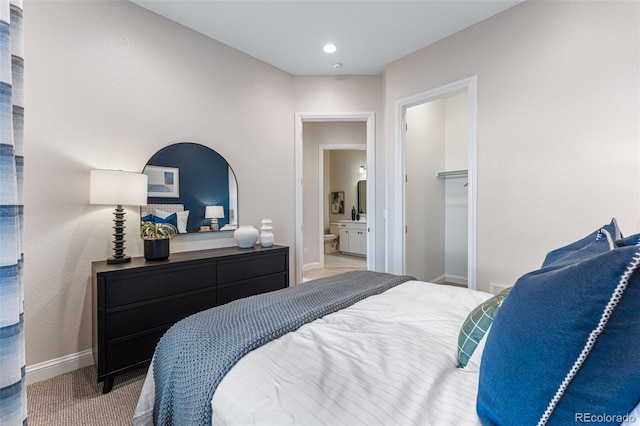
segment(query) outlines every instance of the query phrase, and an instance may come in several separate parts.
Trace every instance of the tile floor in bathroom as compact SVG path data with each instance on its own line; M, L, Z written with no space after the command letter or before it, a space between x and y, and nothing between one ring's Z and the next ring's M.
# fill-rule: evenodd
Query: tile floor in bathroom
M344 272L355 270L366 270L366 258L357 256L345 255L339 253L325 254L325 263L324 268L320 268L309 270L303 272L303 281L335 275Z

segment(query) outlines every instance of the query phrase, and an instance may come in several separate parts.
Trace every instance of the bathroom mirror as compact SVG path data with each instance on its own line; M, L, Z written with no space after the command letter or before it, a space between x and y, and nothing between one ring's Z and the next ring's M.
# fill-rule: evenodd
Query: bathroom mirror
M357 187L358 207L358 212L361 213L366 214L366 180L361 180L357 182Z
M234 172L222 156L210 148L200 144L189 142L180 142L163 148L154 154L145 165L143 172L149 177L148 198L148 205L141 208L141 218L154 215L156 209L161 211L159 217L167 213L177 213L179 234L209 231L213 219L205 217L206 206L222 206L224 217L217 218L219 231L235 230L238 222L238 199L237 182Z

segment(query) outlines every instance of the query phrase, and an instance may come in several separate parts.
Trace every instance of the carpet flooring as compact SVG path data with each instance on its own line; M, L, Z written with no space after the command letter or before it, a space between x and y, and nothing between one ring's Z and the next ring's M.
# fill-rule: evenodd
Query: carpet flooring
M116 377L112 392L102 395L102 383L97 383L95 366L90 366L46 380L27 385L28 415L28 422L30 426L73 426L77 425L98 426L120 426L130 425L147 369L140 368Z

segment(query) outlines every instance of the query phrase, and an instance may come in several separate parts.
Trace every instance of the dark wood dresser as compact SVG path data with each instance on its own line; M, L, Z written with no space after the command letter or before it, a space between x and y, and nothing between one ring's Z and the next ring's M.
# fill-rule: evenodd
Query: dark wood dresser
M267 249L257 245L249 250L234 247L178 253L172 253L167 260L150 262L141 257L132 258L130 263L112 264L102 261L92 262L93 354L99 382L104 380L103 393L110 392L116 375L149 362L160 338L171 325L191 314L241 298L284 288L289 285L289 248L275 245Z

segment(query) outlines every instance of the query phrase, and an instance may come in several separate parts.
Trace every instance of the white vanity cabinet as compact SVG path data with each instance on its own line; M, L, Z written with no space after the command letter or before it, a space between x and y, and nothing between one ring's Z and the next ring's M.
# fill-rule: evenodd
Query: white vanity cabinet
M366 256L367 252L367 223L365 222L343 220L339 222L339 241L340 251L343 253Z

